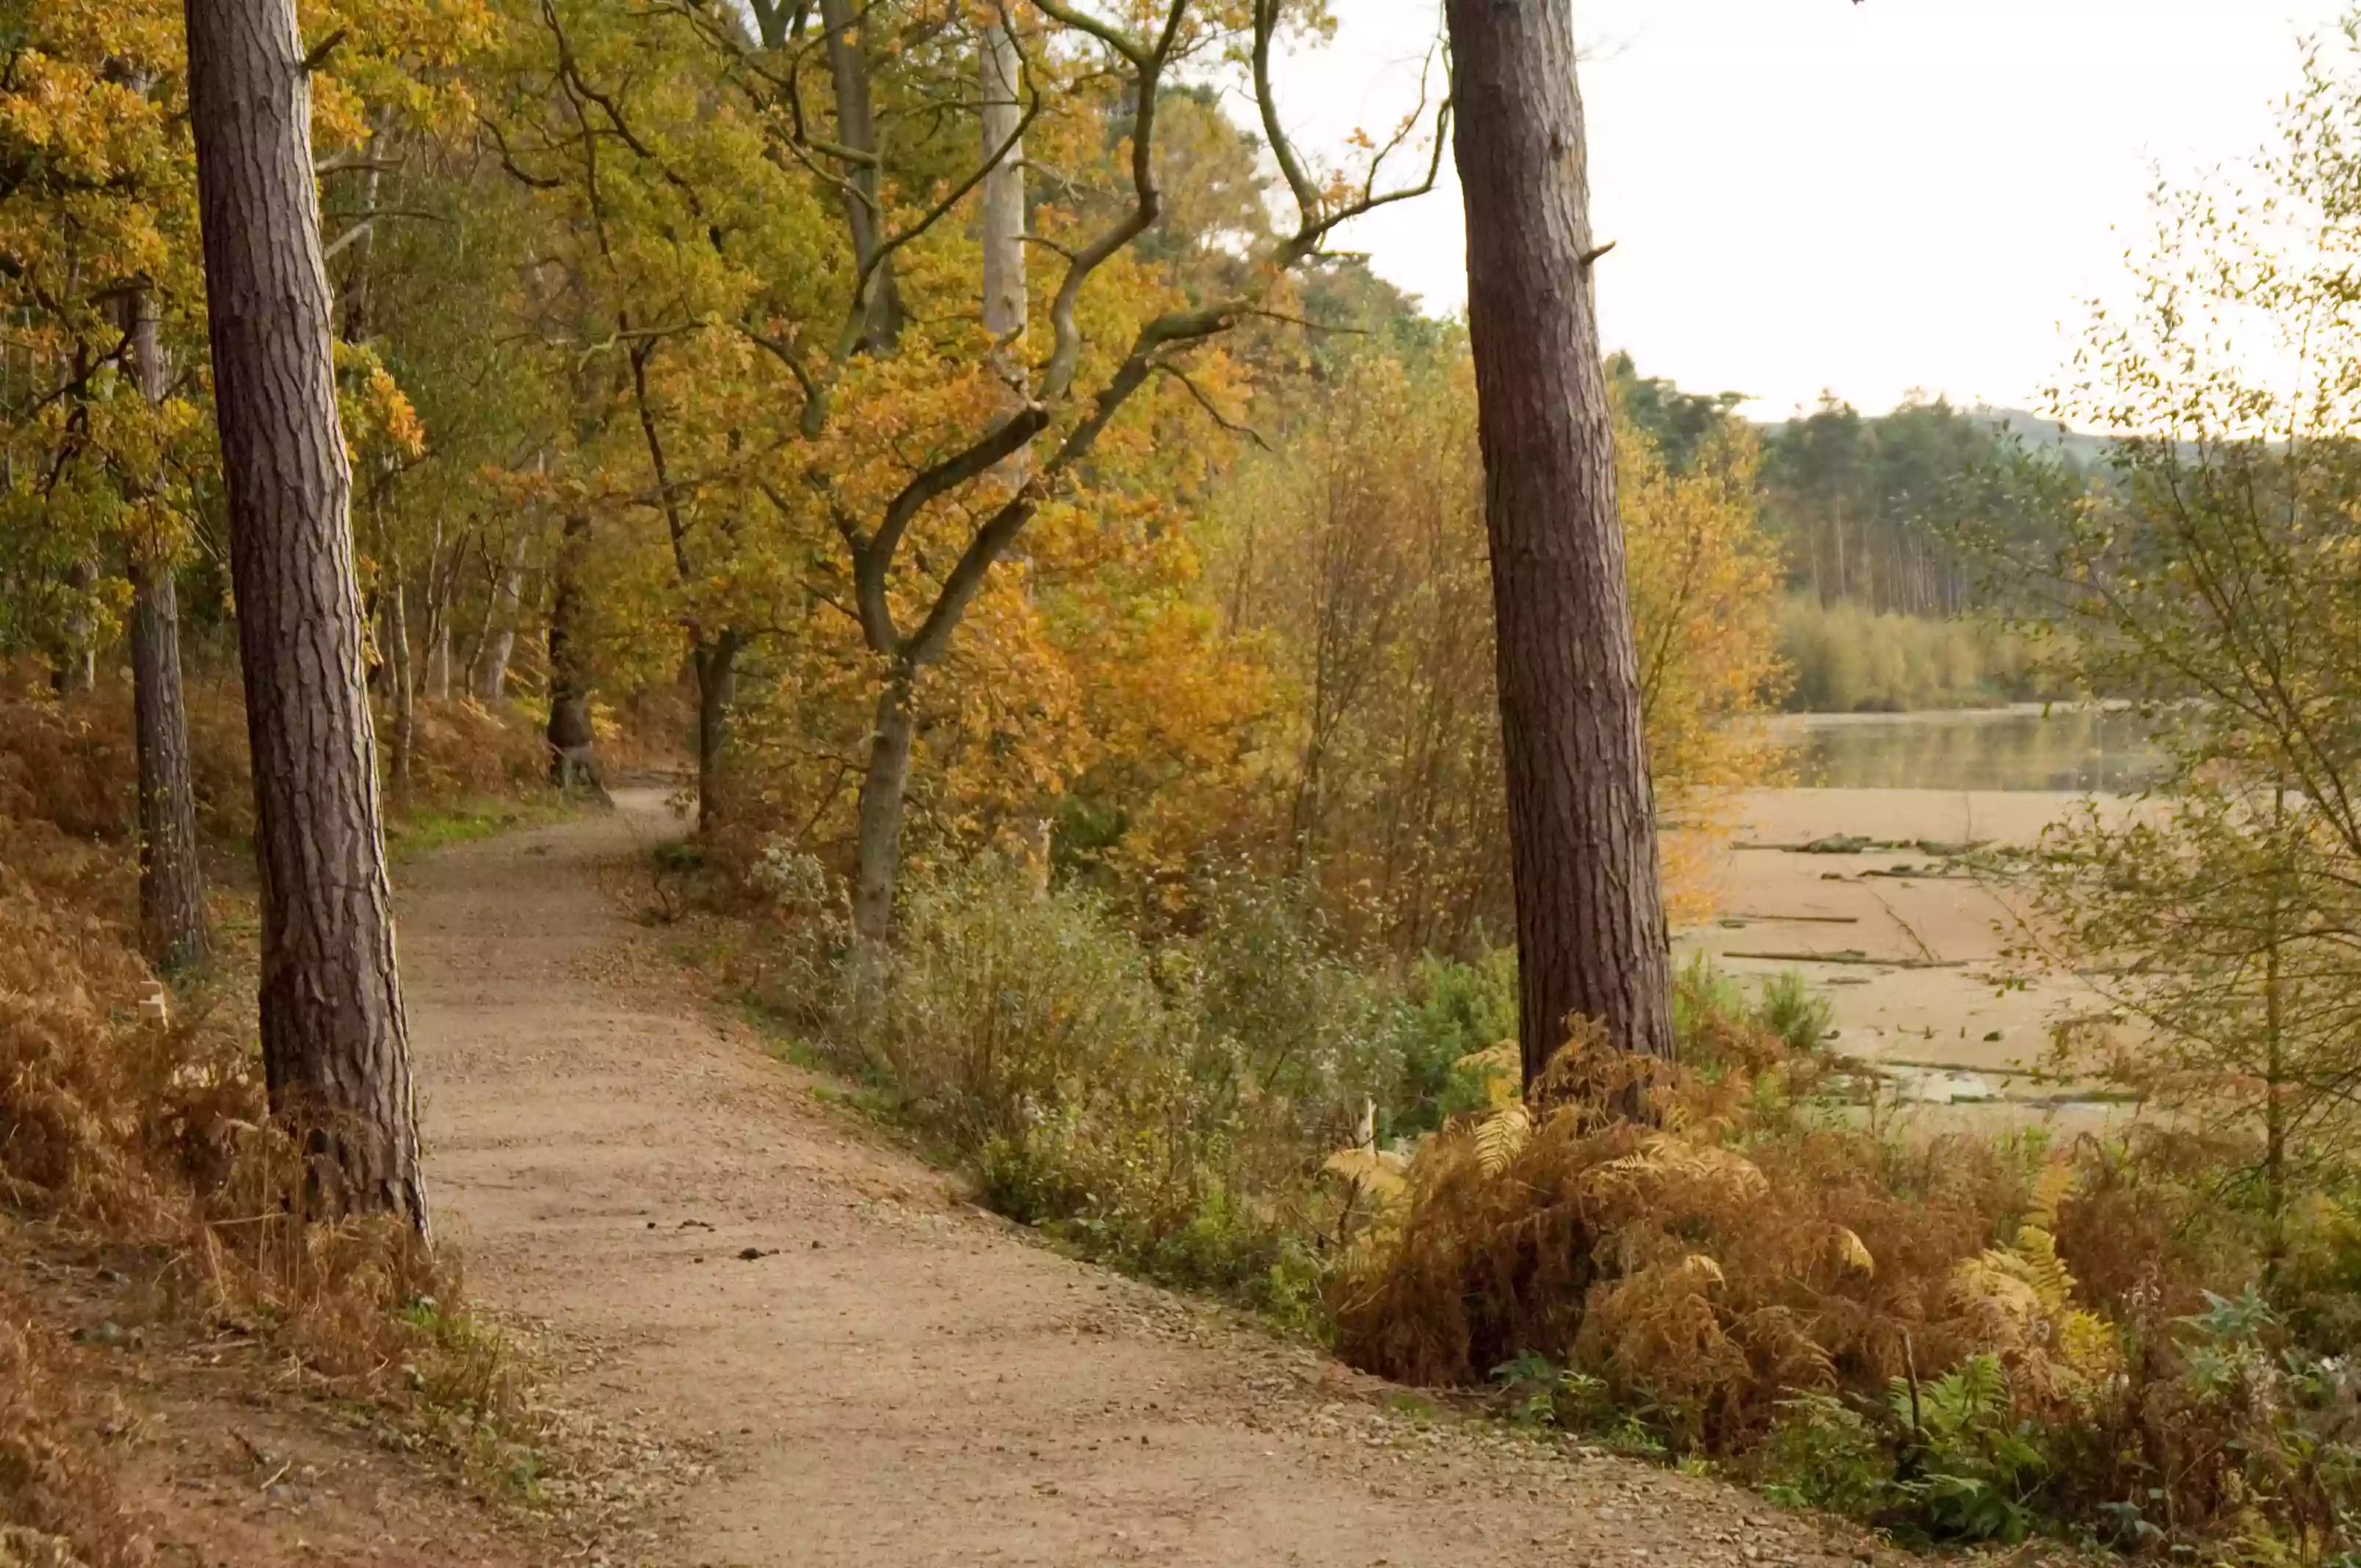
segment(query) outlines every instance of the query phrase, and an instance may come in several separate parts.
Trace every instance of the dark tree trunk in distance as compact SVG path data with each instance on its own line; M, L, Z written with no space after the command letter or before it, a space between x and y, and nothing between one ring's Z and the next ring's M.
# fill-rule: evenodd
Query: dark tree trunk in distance
M1622 1048L1668 1058L1674 1053L1667 940L1615 482L1611 427L1595 314L1583 114L1578 94L1570 0L1448 0L1456 143L1468 235L1469 326L1476 366L1498 636L1498 658L1520 959L1522 1059L1529 1082L1565 1037L1570 1016L1595 1018Z
M708 832L722 821L724 811L721 774L727 742L730 713L734 701L737 657L742 642L737 632L726 630L716 639L699 644L691 652L697 689L697 795L699 832Z
M562 788L571 788L578 780L598 791L590 702L591 678L582 625L586 606L579 582L580 557L588 542L589 522L586 514L568 515L563 527L548 633L549 705L545 739L551 753L552 781Z
M134 538L127 552L134 602L130 636L134 695L142 948L165 971L202 964L210 955L203 879L197 842L180 641L176 581L170 562L159 558L148 541ZM162 403L169 384L152 302L143 293L130 301L133 367L141 394L151 406Z
M331 357L331 305L319 237L306 76L292 0L187 0L188 60L213 360L255 785L261 900L260 1036L272 1108L305 1150L311 1212L395 1211L423 1234L427 1219L381 831L374 736L363 683L363 627L350 528L351 481L338 422Z

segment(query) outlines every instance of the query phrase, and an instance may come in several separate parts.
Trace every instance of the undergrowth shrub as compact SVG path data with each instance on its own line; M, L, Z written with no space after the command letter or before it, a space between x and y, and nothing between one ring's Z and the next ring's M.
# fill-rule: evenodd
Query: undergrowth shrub
M138 1568L148 1561L148 1541L126 1527L108 1468L94 1449L73 1388L53 1370L63 1362L63 1349L45 1329L28 1321L24 1302L0 1292L0 1563L80 1563L85 1568Z
M1284 906L1236 898L1203 938L1151 950L1130 935L1098 896L1074 888L1039 896L1013 872L990 861L915 893L903 911L900 948L872 970L846 959L829 1034L838 1053L884 1088L897 1113L974 1166L987 1203L1103 1255L1173 1281L1240 1291L1285 1316L1307 1310L1315 1266L1312 1177L1325 1151L1350 1137L1397 1074L1390 999L1339 960Z
M1363 1367L1413 1384L1499 1384L1510 1416L1579 1429L1630 1453L1711 1461L1788 1502L1843 1510L1912 1539L2014 1541L2038 1529L2132 1549L2204 1547L2208 1561L2329 1564L2355 1547L2361 1457L2345 1327L2356 1318L2354 1211L2323 1201L2279 1266L2281 1310L2242 1294L2262 1264L2261 1228L2231 1179L2251 1155L2165 1124L2059 1146L2045 1134L1931 1133L1862 1115L1852 1065L1831 1056L1828 1004L1791 975L1751 988L1701 962L1676 976L1677 1066L1631 1058L1579 1031L1528 1097L1517 1091L1513 958L1425 962L1399 974L1358 960L1283 883L1196 889L1191 925L1144 936L1111 902L1075 887L1049 893L994 861L912 886L892 958L855 958L840 888L815 860L763 851L741 881L770 923L756 992L870 1087L874 1102L974 1171L983 1201L1089 1253L1171 1281L1230 1290L1317 1334Z
M2355 1547L2361 1504L2361 1417L2345 1346L2305 1345L2258 1298L2207 1297L2197 1281L2249 1271L2206 1184L2121 1144L2053 1147L2043 1136L1883 1136L1815 1100L1829 1064L1764 1026L1795 1014L1785 998L1733 1019L1711 975L1684 976L1685 1060L1677 1067L1630 1057L1579 1033L1527 1099L1454 1121L1413 1154L1344 1252L1328 1295L1339 1350L1357 1365L1412 1383L1505 1382L1511 1412L1592 1431L1633 1452L1711 1455L1786 1501L1839 1509L1916 1538L2018 1541L2038 1527L2070 1528L2124 1547L2233 1543L2239 1561L2324 1563ZM1636 1122L1605 1111L1636 1091L1649 1113Z

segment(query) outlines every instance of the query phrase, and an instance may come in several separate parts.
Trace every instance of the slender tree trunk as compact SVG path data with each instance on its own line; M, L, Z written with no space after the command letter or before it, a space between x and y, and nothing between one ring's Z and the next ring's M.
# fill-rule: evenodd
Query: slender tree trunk
M548 632L549 707L545 737L551 754L552 781L562 788L571 788L577 780L599 791L594 754L595 734L590 712L591 677L581 622L587 608L578 579L581 555L588 543L589 520L579 512L566 518L555 568L555 587Z
M447 699L450 694L451 642L449 621L449 590L453 572L445 562L444 530L438 516L427 565L423 646L427 649L425 685L428 696L438 701Z
M74 563L68 575L78 603L69 615L64 630L64 645L52 675L52 687L62 696L87 695L95 688L97 667L94 619L87 607L98 586L97 564L86 558Z
M912 674L906 669L890 674L881 692L860 801L854 907L855 934L863 946L880 951L891 939L894 919L894 898L899 861L903 809L910 769L915 729Z
M2287 1093L2290 1084L2285 1053L2286 1013L2282 968L2285 836L2287 826L2287 792L2283 786L2274 790L2271 852L2281 863L2273 867L2265 935L2265 1130L2264 1173L2267 1222L2262 1286L2266 1298L2277 1301L2287 1255Z
M981 103L981 157L1001 155L983 177L981 192L982 322L997 345L994 367L1005 385L1004 408L1014 411L1026 396L1027 358L1021 344L1029 315L1025 244L1026 181L1022 140L1021 58L1014 33L1004 21L985 26L979 38L978 74ZM1045 790L1019 807L1015 834L1028 887L1038 896L1046 896L1049 887L1053 835L1052 803ZM994 470L1010 490L1022 483L1028 470L1027 453L1019 452Z
M741 645L738 633L726 630L712 641L701 643L691 652L697 689L697 788L699 832L709 832L722 821L724 810L722 771L727 743L730 712L734 700L736 673L735 661Z
M1595 314L1583 114L1576 84L1570 0L1446 0L1456 110L1455 153L1467 210L1470 333L1476 365L1498 637L1498 662L1519 945L1522 1062L1530 1082L1565 1037L1569 1018L1595 1018L1620 1047L1667 1058L1674 1053L1667 938L1617 497L1610 421Z
M292 0L187 0L188 65L214 371L256 796L261 911L260 1036L271 1105L307 1158L306 1207L314 1213L390 1209L424 1234L428 1224L382 840L373 729L362 678L363 627L349 523L351 481L338 421L331 356L331 300L320 246L306 75Z
M879 148L861 10L855 0L819 0L822 23L826 28L840 143L867 159L853 165L842 193L847 220L858 265L868 266L885 240L877 158ZM905 319L891 257L877 262L869 280L866 328L861 346L869 353L882 353L895 343Z
M412 777L415 732L415 685L407 620L406 599L400 554L389 544L386 565L387 579L382 594L385 647L392 723L388 771L395 800L407 800Z
M180 642L176 581L170 564L147 540L134 538L128 554L134 603L130 635L135 718L141 926L144 949L160 970L197 966L211 956L203 879L197 841ZM131 302L133 365L140 393L152 407L164 401L168 382L152 299L143 292Z
M980 225L983 253L983 323L995 340L1010 339L1024 330L1027 318L1027 281L1023 242L1026 222L1026 187L1023 147L1019 141L984 175L982 185ZM1024 122L1019 93L1020 58L1014 36L1005 24L994 22L984 28L980 40L979 74L982 101L981 124L983 157L990 158L1018 135ZM1021 372L1025 356L1013 349L1001 356L1004 374Z
M497 590L487 607L487 627L474 671L475 694L487 705L497 705L505 696L509 666L522 612L522 596L528 541L521 529L511 543L508 563Z

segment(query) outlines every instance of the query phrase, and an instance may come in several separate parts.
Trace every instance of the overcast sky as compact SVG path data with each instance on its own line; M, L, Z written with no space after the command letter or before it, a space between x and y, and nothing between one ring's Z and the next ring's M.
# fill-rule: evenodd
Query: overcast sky
M2144 231L2154 168L2182 177L2237 158L2263 142L2297 73L2298 38L2334 23L2336 0L1576 0L1598 237L1619 242L1598 274L1605 341L1633 352L1643 371L1699 389L1747 391L1759 416L1778 417L1831 389L1868 411L1883 411L1915 387L1971 402L2026 406L2061 362L2090 297L2114 288L2125 243ZM1334 43L1290 59L1279 82L1287 122L1309 142L1336 144L1353 126L1389 129L1411 102L1438 22L1440 0L1332 0L1341 25ZM1384 276L1444 311L1464 302L1464 227L1456 185L1370 219L1349 237Z

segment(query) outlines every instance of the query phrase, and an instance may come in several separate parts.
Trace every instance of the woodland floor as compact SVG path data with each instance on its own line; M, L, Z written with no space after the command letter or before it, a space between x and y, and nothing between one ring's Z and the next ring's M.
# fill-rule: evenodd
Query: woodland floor
M673 825L650 790L625 795L618 812L447 850L404 868L401 934L437 1223L466 1256L471 1297L536 1345L551 1398L626 1472L607 1494L644 1499L630 1516L591 1508L571 1530L515 1521L293 1395L193 1388L203 1356L163 1357L127 1395L157 1435L137 1446L139 1499L173 1507L185 1563L642 1562L666 1565L1085 1563L1379 1565L1848 1564L1874 1553L1858 1533L1773 1509L1749 1493L1452 1415L1226 1312L1066 1258L964 1201L953 1181L826 1096L826 1081L780 1063L703 1002L681 968L609 893L611 866Z

